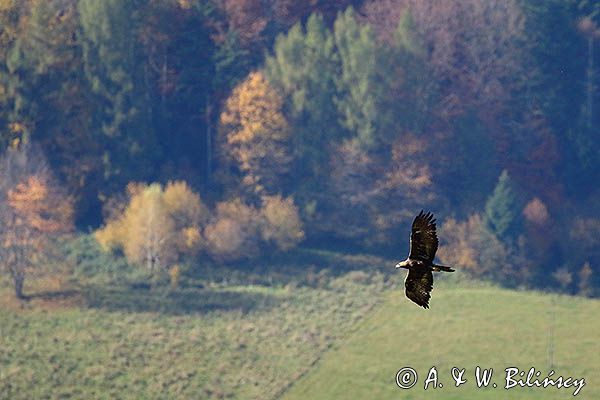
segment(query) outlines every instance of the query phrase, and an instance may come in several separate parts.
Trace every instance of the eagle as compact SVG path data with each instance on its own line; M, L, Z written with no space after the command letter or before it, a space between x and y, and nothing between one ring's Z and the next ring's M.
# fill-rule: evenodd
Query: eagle
M433 288L433 271L455 272L452 268L445 266L434 264L434 259L438 246L438 240L436 232L436 220L430 212L424 213L422 209L412 223L409 254L407 259L396 264L395 269L402 268L408 269L408 273L405 280L405 292L407 297L418 305L429 309L430 292Z

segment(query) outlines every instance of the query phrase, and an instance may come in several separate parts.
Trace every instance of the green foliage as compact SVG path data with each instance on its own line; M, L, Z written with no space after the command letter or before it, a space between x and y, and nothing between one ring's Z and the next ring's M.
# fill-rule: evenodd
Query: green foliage
M513 235L515 231L515 227L517 223L517 219L520 218L519 212L511 179L506 170L503 170L498 179L497 184L493 192L486 202L485 209L485 221L492 231L500 238L504 239Z
M536 68L528 83L530 90L530 98L540 105L545 114L552 122L559 132L565 132L572 123L577 120L584 97L582 81L585 75L585 58L581 56L585 51L585 40L577 31L576 20L586 14L581 12L578 3L584 5L585 1L573 0L564 1L560 0L552 0L547 2L527 1L523 2L523 7L526 17L526 30L533 63ZM560 81L555 78L561 76Z
M305 30L299 22L291 28L287 34L278 36L274 46L274 54L265 60L265 69L268 80L283 91L289 101L289 106L295 127L294 137L299 167L310 173L315 173L325 155L324 150L326 145L340 135L337 125L337 112L332 100L336 92L334 81L338 63L332 34L326 27L321 16L313 13L306 23Z
M348 131L355 135L360 143L367 148L372 147L376 142L378 130L378 102L382 97L385 82L382 78L385 74L379 75L378 70L382 64L380 60L382 52L378 51L374 35L369 25L359 25L356 19L354 10L350 7L343 13L339 14L334 26L334 33L335 43L341 66L341 71L336 80L338 94L336 102L343 125Z
M83 55L86 68L86 74L93 92L97 94L106 102L107 106L102 112L101 126L107 136L118 136L125 123L133 117L138 111L133 100L135 69L134 65L135 27L138 22L134 10L133 3L121 0L110 0L103 2L98 2L87 0L82 0L78 2L83 37Z
M385 109L389 109L387 119L391 129L397 131L401 129L418 134L424 132L432 122L431 118L437 113L435 109L438 98L439 84L430 78L434 70L427 62L426 45L417 28L411 13L407 11L402 14L393 38L393 44L390 49L378 49L384 56L379 62L381 72L379 80L385 82L383 89L387 93Z
M598 3L585 0L571 0L565 1L553 0L545 2L526 1L523 5L527 18L527 33L530 40L532 63L535 67L534 72L528 82L529 101L539 104L545 116L555 131L560 134L561 145L575 156L565 157L562 165L565 177L565 185L572 194L583 197L589 196L591 192L588 188L598 180L598 153L597 148L599 119L597 110L600 97L597 90L598 46L598 33L586 32L581 25L582 19L587 18L595 28L600 22L600 7Z
M72 82L65 82L66 78L76 78L78 50L70 38L76 28L73 16L73 7L64 7L60 18L55 17L62 7L56 2L33 2L29 5L25 2L17 7L15 2L4 32L7 42L2 50L5 69L2 78L5 88L2 92L9 114L8 119L12 124L8 130L22 142L35 135L37 126L47 130L46 119L55 112L51 99L63 96L70 86ZM18 27L9 25L19 23Z
M448 184L455 185L458 181L461 194L460 198L452 196L451 200L453 209L462 209L469 213L479 209L487 201L487 195L497 182L496 155L493 141L489 132L475 112L471 111L456 120L452 140L453 154L468 154L468 157L452 157L441 173L444 177L440 185ZM451 191L453 188L447 187L443 191Z
M62 251L65 255L65 262L73 267L74 276L81 281L90 280L97 282L112 283L122 281L133 269L129 265L124 257L104 251L93 235L87 234L85 235L79 235L73 239L65 242L62 246Z
M100 2L89 0L80 0L78 4L81 26L83 57L86 77L91 91L96 97L94 101L98 107L94 117L95 127L105 135L103 142L106 143L103 159L105 177L118 176L122 185L128 180L145 178L151 170L151 163L156 155L156 138L147 113L148 101L142 90L144 71L138 61L139 53L139 45L136 39L140 23L139 13L132 1L112 0ZM126 174L124 165L129 167Z

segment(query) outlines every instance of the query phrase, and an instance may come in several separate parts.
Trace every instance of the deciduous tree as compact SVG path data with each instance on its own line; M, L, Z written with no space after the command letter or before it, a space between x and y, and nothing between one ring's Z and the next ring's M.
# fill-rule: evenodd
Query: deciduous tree
M220 119L220 130L222 147L229 164L233 164L243 175L242 183L248 187L255 193L273 193L284 189L284 178L288 175L292 158L290 143L290 128L282 111L283 99L279 93L270 85L261 72L252 72L243 83L236 87L227 102Z
M70 232L73 228L73 207L71 198L64 193L42 159L27 148L22 149L10 149L2 161L2 173L0 188L0 258L3 270L9 273L13 281L16 298L24 298L23 287L26 277L42 270L50 250L49 245L52 239L59 235Z
M129 185L129 202L121 215L117 215L102 228L96 231L96 238L105 250L122 249L130 263L144 265L151 274L160 274L176 262L185 261L198 252L202 245L201 234L202 224L208 218L206 209L199 196L190 190L184 182L172 182L164 188L159 184L143 185Z

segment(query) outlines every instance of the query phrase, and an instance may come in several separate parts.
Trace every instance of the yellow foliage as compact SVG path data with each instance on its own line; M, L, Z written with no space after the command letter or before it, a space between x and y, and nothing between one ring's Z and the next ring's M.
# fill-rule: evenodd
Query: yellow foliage
M181 8L185 10L192 8L192 4L191 0L178 0L178 3Z
M232 261L241 259L247 257L251 257L257 254L257 248L250 240L243 228L242 224L230 218L224 217L217 220L205 228L205 236L207 243L207 248L212 257L221 261Z
M218 203L216 207L217 216L220 218L231 218L249 227L255 227L259 217L258 211L254 208L245 204L240 198L235 198L231 200Z
M184 240L183 242L186 248L191 249L197 248L201 242L201 234L199 228L195 227L188 227L184 228L182 232Z
M472 227L482 222L480 216L471 216L469 222L461 223L451 218L445 221L440 235L447 239L448 244L440 247L438 254L439 258L450 265L455 265L470 269L475 269L477 265L475 250L468 242L471 235Z
M169 269L169 274L171 286L174 288L178 287L181 275L181 268L179 265L175 265L170 268Z
M129 205L124 214L123 221L127 230L127 239L122 243L125 254L129 260L138 263L146 263L147 267L152 270L156 267L165 266L175 259L174 241L175 230L173 221L169 217L162 196L162 187L158 184L152 184L141 193L132 197Z
M104 251L112 251L122 247L122 238L126 237L127 233L125 224L120 220L115 220L101 228L97 230L94 234L96 240L101 246Z
M42 169L37 174L29 176L6 192L6 202L0 205L0 258L2 262L0 268L4 268L9 271L14 281L16 296L22 296L23 283L27 275L37 270L33 267L39 267L43 265L43 261L52 249L49 245L50 240L60 234L67 233L73 229L72 219L73 213L72 199L64 194L56 184L51 185L52 178L48 170Z
M286 120L281 111L283 103L283 97L269 85L262 72L252 72L245 81L234 89L233 93L226 103L225 109L221 115L221 124L231 126L232 131L227 138L227 143L240 143L249 142L255 139L260 135L268 136L274 139L283 139L289 136L289 128Z
M276 196L267 196L263 197L263 206L261 211L264 221L262 235L265 240L274 242L280 250L287 250L297 245L304 237L304 233L302 229L302 223L299 216L298 210L294 203L292 197L285 199L278 195Z
M163 198L169 214L173 217L179 230L186 226L193 226L206 223L209 218L209 210L202 202L199 195L191 190L185 182L181 181L175 181L167 184L164 190Z
M147 187L147 185L143 183L139 182L129 182L126 187L126 192L130 199L137 195L141 194Z
M130 262L138 264L144 264L150 269L165 268L173 262L195 255L202 245L201 226L208 218L208 210L202 203L199 196L190 189L185 182L170 182L164 189L158 184L145 185L137 183L130 183L127 187L127 191L130 197L129 203L121 215L107 222L105 226L95 232L95 237L105 250L111 250L121 248Z
M247 79L235 88L226 102L224 109L220 117L220 132L226 154L245 175L243 180L246 185L255 186L255 191L260 192L265 185L270 186L282 175L288 171L291 160L291 154L288 142L290 135L290 128L282 112L283 98L275 89L271 87L261 72L252 72Z
M219 203L216 207L216 216L206 228L204 234L206 242L206 248L210 255L217 260L230 262L244 258L252 258L259 254L261 240L273 244L280 250L287 250L297 245L305 237L297 208L294 204L292 198L285 199L279 196L266 196L262 198L263 204L259 210L244 203L238 198Z
M11 133L19 134L24 132L27 130L26 129L25 125L19 122L14 122L9 124L9 129Z

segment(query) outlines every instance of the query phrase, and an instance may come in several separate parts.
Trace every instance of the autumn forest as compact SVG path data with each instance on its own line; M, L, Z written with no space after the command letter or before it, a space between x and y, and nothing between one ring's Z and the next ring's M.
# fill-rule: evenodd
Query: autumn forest
M347 0L341 1L235 0L0 0L0 270L21 298L25 282L71 254L97 248L98 257L115 257L147 274L154 285L163 280L174 285L197 264L237 266L304 248L332 249L404 258L407 250L410 222L421 209L433 211L438 218L439 260L468 275L514 287L552 289L591 297L600 292L600 3L586 0Z

